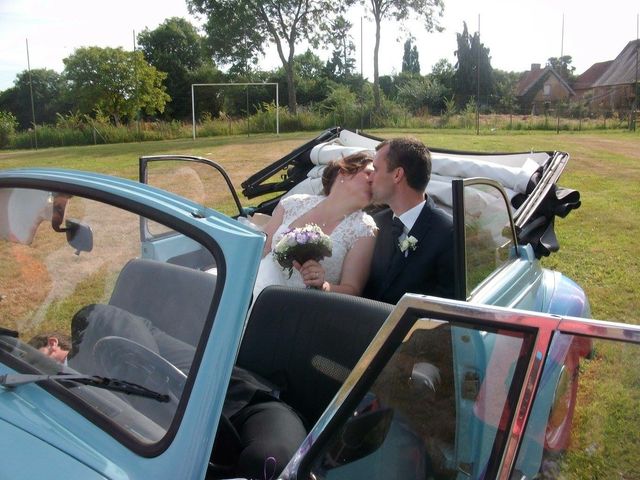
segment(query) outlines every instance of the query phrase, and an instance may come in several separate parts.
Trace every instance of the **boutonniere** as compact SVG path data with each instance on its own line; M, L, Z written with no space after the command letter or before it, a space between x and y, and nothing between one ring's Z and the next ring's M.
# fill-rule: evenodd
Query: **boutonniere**
M404 253L408 250L414 251L417 247L418 241L414 236L408 236L403 240L399 242L399 247L401 252Z

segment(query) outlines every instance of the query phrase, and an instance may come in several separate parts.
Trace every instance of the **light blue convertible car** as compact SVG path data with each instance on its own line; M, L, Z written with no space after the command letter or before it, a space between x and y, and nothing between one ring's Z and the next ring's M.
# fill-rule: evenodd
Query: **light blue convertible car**
M252 209L242 205L224 170L212 161L193 157L141 157L139 182L86 172L38 168L0 171L0 451L0 478L36 478L45 474L69 478L148 479L234 478L239 440L222 408L234 364L277 386L279 397L303 418L308 435L279 477L291 479L400 479L564 478L563 457L571 453L580 397L580 372L593 356L594 346L606 342L617 348L634 348L640 341L640 327L591 320L588 300L580 287L560 273L543 269L538 258L559 249L553 232L554 220L580 205L577 192L559 188L556 183L569 156L561 151L487 155L434 150L434 177L427 192L454 215L457 301L408 294L396 305L312 290L269 287L256 299L250 298L265 238L258 226L283 193L314 190L322 163L348 150L373 148L378 140L337 128L329 130L246 181L242 191L248 199L269 193L268 199ZM89 335L82 311L115 308L189 345L194 354L179 366L128 337L125 329L114 335ZM276 478L267 457L263 478Z

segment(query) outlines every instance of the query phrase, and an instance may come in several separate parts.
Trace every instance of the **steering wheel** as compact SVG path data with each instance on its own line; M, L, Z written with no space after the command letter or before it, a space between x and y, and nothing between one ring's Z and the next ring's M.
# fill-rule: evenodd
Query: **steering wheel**
M100 371L105 372L106 376L135 383L160 393L169 395L171 404L177 405L182 394L187 378L185 374L175 366L164 358L143 345L123 337L115 336L106 336L96 342L93 348L93 354L94 360Z
M115 336L107 336L96 342L93 348L93 355L96 366L107 376L135 383L161 393L168 393L171 399L168 405L174 405L173 410L177 406L187 379L186 375L170 362L148 348L136 342L123 337ZM235 462L242 448L242 442L238 433L228 418L222 414L219 424L212 455L208 466L209 472L223 476L232 473L235 466ZM167 419L170 423L175 411L171 412L169 417L161 418L159 412L147 412L149 416L168 428Z

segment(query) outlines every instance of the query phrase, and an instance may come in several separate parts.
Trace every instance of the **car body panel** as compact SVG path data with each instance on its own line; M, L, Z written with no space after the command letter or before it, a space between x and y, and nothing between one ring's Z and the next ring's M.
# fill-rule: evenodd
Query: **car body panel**
M110 478L141 478L169 476L175 478L191 478L204 476L213 440L211 433L216 431L226 389L219 386L227 384L243 330L243 325L264 240L264 236L215 211L206 209L185 199L136 182L90 173L50 169L34 169L0 172L0 186L6 186L51 189L62 192L81 193L127 207L136 212L158 212L205 238L215 238L227 263L219 274L224 275L227 288L223 288L210 335L220 341L206 344L201 361L201 372L194 380L190 398L174 437L164 452L145 457L128 449L99 427L35 384L21 386L8 390L1 386L3 417L12 423L2 423L6 430L0 436L10 435L13 424L54 446L69 453L75 459ZM21 396L26 404L37 405L41 413L34 422L24 413L35 408L14 408ZM51 419L64 418L65 429ZM15 372L3 365L0 374ZM204 365L216 365L215 369L205 368ZM188 457L193 461L183 462ZM89 443L80 439L90 439Z
M12 455L3 462L2 471L3 478L37 478L41 476L49 476L54 472L59 472L70 478L98 479L109 478L127 478L116 465L110 464L111 468L103 468L102 471L109 472L109 476L103 476L95 470L88 467L80 460L72 456L73 448L57 448L35 435L14 426L5 421L1 421L0 430L2 434L0 438L0 448L4 452L12 451ZM33 455L37 451L38 461L34 461Z
M472 423L464 427L464 439L469 440L470 450L458 451L457 478L510 478L517 453L520 457L514 478L530 478L537 474L541 460L528 448L543 440L544 431L534 429L535 402L549 402L540 394L545 382L553 381L546 374L552 364L563 361L562 355L567 351L573 340L562 336L572 333L582 334L598 332L600 338L620 339L640 345L640 327L569 317L563 317L408 294L402 299L329 407L309 435L298 456L290 463L283 476L288 479L307 478L310 473L317 478L369 478L364 476L324 476L325 472L316 470L321 463L317 463L331 446L341 425L351 417L350 407L370 391L373 380L387 365L393 352L391 345L401 345L405 334L394 335L394 330L400 332L412 331L411 324L428 319L432 321L462 322L481 327L490 324L500 332L501 327L529 332L536 339L527 362L526 376L513 381L519 384L517 406L508 423L498 422L495 414L490 413L492 405L487 394L500 388L503 377L496 375L492 387L481 392L473 409ZM508 367L500 365L501 356L494 353L487 367L495 372ZM502 446L498 451L492 441L495 436L496 428L508 430L508 435L502 437ZM402 461L401 457L387 458L387 462ZM376 460L370 455L356 461ZM530 437L528 442L521 443L524 436ZM420 444L411 444L409 448L415 448ZM416 475L404 478L423 478ZM349 468L350 461L346 461L345 468ZM514 349L507 344L503 349ZM402 323L411 318L409 325ZM466 419L457 419L459 424Z

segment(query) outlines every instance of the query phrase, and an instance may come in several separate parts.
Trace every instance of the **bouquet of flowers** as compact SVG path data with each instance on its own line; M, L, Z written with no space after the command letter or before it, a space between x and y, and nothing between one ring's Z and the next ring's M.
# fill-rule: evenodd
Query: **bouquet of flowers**
M314 260L319 261L332 255L332 243L331 238L322 231L320 227L314 224L308 224L303 227L295 228L291 228L285 231L275 246L273 252L274 257L284 270L287 270L290 278L292 274L294 260L302 264L309 260Z

